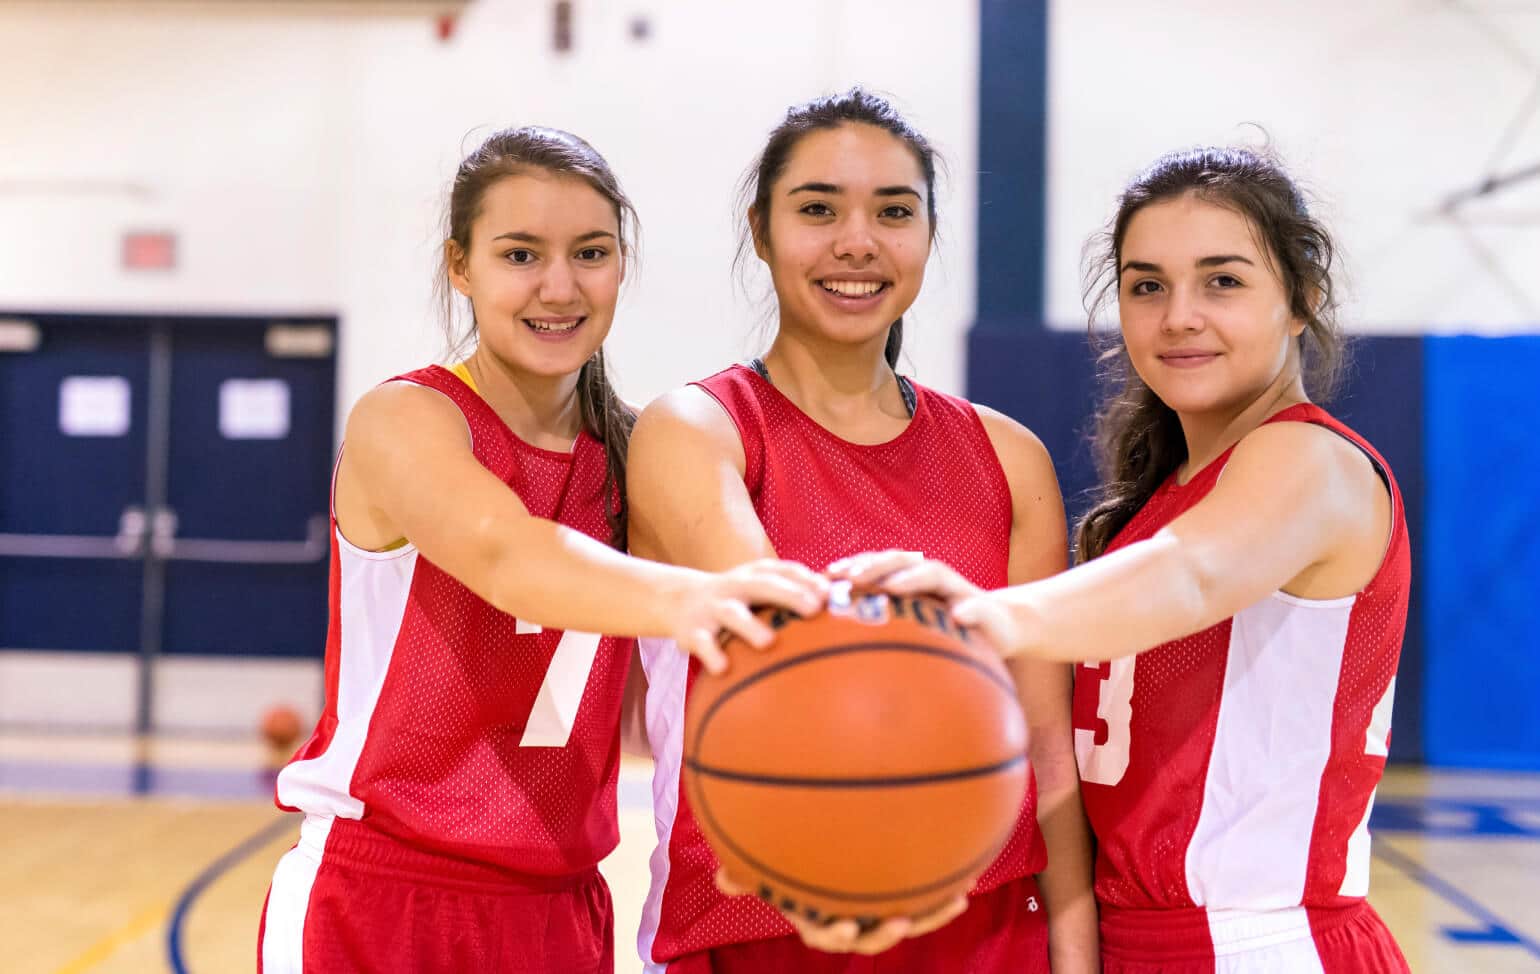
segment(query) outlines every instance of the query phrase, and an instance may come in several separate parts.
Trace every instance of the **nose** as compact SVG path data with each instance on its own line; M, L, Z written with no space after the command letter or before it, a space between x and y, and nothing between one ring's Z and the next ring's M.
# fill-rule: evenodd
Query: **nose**
M839 224L834 241L834 251L837 258L854 262L858 267L875 259L878 252L878 245L865 213L855 212L844 217Z
M576 279L568 262L560 259L548 262L540 283L538 296L542 304L553 310L561 309L576 303L578 296L578 289Z
M1168 293L1168 297L1164 304L1161 322L1162 330L1169 333L1198 331L1204 326L1197 301L1186 288L1174 287Z

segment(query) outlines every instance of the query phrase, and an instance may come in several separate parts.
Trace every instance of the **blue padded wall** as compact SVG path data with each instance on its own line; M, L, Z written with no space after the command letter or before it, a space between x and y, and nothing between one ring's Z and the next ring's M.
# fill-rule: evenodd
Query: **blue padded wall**
M1427 595L1426 751L1430 764L1540 770L1540 545L1540 441L1533 430L1540 411L1540 335L1499 338L1435 337L1426 339L1427 498L1426 553L1421 569Z

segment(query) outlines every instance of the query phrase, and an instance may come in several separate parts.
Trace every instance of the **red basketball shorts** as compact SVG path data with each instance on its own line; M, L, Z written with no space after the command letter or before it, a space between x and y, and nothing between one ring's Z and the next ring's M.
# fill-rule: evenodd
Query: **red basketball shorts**
M866 974L1049 974L1047 919L1035 879L1024 876L971 899L967 910L950 924L924 936L906 940L877 956L826 953L809 948L796 936L731 945L688 955L670 962L664 968L668 974Z
M279 861L265 905L259 937L259 974L380 972L464 974L468 972L611 974L614 965L612 908L608 888L596 870L555 880L518 876L494 867L449 858L405 845L354 820L309 818L302 827L300 842Z
M1409 965L1377 913L1364 901L1343 908L1327 909L1294 908L1260 913L1191 909L1169 910L1123 910L1102 906L1101 941L1104 974L1260 974L1284 971L1301 974L1409 974Z

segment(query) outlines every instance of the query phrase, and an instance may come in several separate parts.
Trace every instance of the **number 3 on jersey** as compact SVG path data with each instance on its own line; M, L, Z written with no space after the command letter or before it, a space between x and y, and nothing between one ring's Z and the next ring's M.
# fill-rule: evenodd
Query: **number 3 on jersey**
M520 747L565 747L569 741L576 717L596 656L601 635L566 630L562 635L544 676L520 740ZM540 632L539 628L520 621L517 628L520 633Z
M1131 730L1131 702L1137 657L1131 656L1107 662L1079 664L1075 670L1073 720L1076 756L1082 781L1104 785L1116 785L1126 772L1130 760Z

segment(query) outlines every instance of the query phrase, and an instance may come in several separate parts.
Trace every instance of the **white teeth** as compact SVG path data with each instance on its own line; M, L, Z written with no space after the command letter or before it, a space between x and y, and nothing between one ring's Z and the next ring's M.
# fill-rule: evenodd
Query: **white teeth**
M853 281L825 280L820 283L825 290L845 296L868 296L877 292L884 286L882 282L874 281Z
M580 324L582 319L559 325L526 318L525 323L537 331L548 333L561 333L568 332L574 329Z

